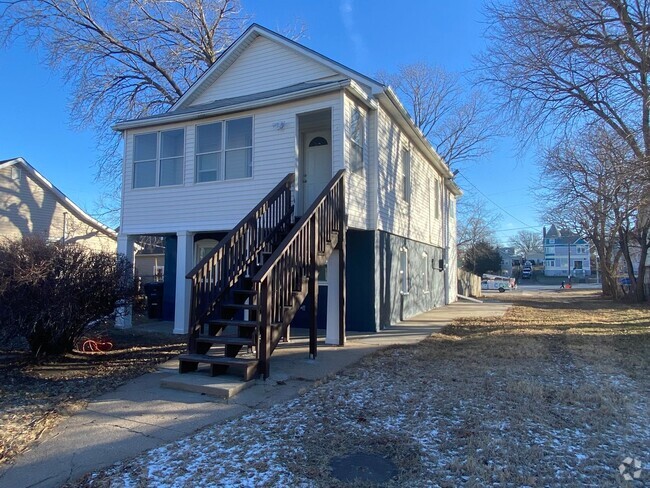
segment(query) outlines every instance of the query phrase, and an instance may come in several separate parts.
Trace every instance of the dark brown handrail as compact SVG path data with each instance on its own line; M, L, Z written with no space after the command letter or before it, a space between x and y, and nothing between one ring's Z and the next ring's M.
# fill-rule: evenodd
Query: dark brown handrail
M325 263L328 243L332 244L337 233L340 239L345 229L345 204L344 181L345 170L340 169L315 200L290 232L252 279L260 310L258 317L260 328L260 342L259 349L260 369L265 378L269 375L269 359L282 334L277 333L271 338L271 324L282 324L283 334L292 317L285 314L288 306L291 310L295 300L294 294L302 289L306 278L315 279L316 267Z
M192 291L190 321L190 351L193 351L194 341L202 323L212 311L222 296L257 259L261 251L270 251L277 242L279 232L289 227L293 212L291 201L291 193L295 179L294 173L290 173L219 242L185 277L192 280Z

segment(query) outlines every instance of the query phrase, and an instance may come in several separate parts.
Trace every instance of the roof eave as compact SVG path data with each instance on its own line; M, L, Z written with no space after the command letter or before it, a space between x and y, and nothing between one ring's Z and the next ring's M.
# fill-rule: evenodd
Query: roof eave
M339 90L350 85L350 80L348 79L324 86L316 87L292 93L270 97L266 99L247 102L214 109L207 109L203 111L189 112L181 114L170 113L167 115L150 119L137 119L120 122L114 125L112 129L118 131L182 122L231 113L244 111L283 103L307 97L311 97Z

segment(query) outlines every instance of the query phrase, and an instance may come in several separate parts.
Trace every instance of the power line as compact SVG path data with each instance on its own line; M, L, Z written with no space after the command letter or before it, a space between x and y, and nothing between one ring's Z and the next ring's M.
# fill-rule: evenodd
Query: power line
M490 202L505 213L528 228L533 228L530 226L525 222L516 217L502 207L487 196L466 177L462 173L458 174L478 192Z

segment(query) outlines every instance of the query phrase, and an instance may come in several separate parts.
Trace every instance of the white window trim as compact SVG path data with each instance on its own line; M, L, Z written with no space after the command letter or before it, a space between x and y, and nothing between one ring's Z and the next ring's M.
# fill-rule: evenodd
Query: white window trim
M131 163L132 176L131 187L132 190L150 190L154 188L171 188L183 186L185 181L186 149L186 141L187 134L186 127L174 127L169 129L134 133L132 137L133 142L132 146ZM166 132L174 131L178 130L183 130L183 149L182 156L181 182L173 185L160 185L161 167L162 159L176 159L174 158L161 158L161 148L162 140L161 133ZM137 162L146 162L152 160L135 161L135 141L137 136L143 136L156 133L156 154L155 163L156 167L155 172L155 182L154 186L138 187L135 186L135 167Z
M399 270L400 276L400 295L404 296L409 295L408 284L409 277L408 254L408 248L404 247L400 247L400 266Z
M194 150L194 185L214 184L253 179L255 170L254 159L255 137L255 117L252 113L251 115L223 118L208 121L194 126L195 133ZM251 149L251 176L225 179L226 163L226 154L228 150L226 148L226 130L227 122L246 118L251 118L251 146L247 146L234 149L230 149L230 151L234 150ZM197 152L198 133L197 128L200 126L211 125L209 124L222 123L221 131L222 143L220 151L201 153ZM221 169L220 174L216 180L199 182L197 179L198 173L197 155L216 153L221 154Z
M424 294L429 294L431 290L430 289L430 281L429 260L428 253L424 252L422 254L422 258L424 262L424 270L423 274L424 280Z
M402 147L400 151L400 161L402 180L402 201L405 203L411 203L412 193L411 177L412 167L412 160L410 148L406 147ZM407 158L403 157L408 154Z
M365 173L366 161L366 155L367 151L366 147L367 135L367 116L356 104L352 109L350 115L350 120L348 126L347 135L350 146L358 146L361 150L361 164L359 168L353 168L351 164L353 160L350 158L350 174L362 175ZM360 123L362 124L362 129L359 133L362 139L361 143L353 138L352 125L354 114L358 114ZM349 154L353 154L351 150Z

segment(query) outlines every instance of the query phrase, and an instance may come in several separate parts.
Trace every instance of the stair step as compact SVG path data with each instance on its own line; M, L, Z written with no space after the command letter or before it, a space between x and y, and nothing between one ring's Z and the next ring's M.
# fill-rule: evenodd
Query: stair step
M257 359L247 359L232 357L204 355L200 354L183 354L179 356L179 372L184 373L195 371L199 363L210 364L211 368L211 375L214 376L225 373L229 367L243 368L245 381L249 381L255 376L257 369L259 363Z
M259 325L256 321L236 320L218 319L214 319L207 322L211 325L235 326L242 327L246 327L255 328Z
M256 294L256 291L254 290L241 289L239 290L233 290L233 293L236 295L240 295L251 296Z
M209 336L201 335L197 338L197 342L216 344L235 345L250 346L254 346L254 341L252 338L229 336Z
M254 304L223 304L222 307L231 309L244 310L259 310L259 306Z
M184 361L208 364L214 364L230 366L244 366L244 367L257 365L258 361L257 359L232 358L230 357L195 354L182 354L178 357L180 361Z

